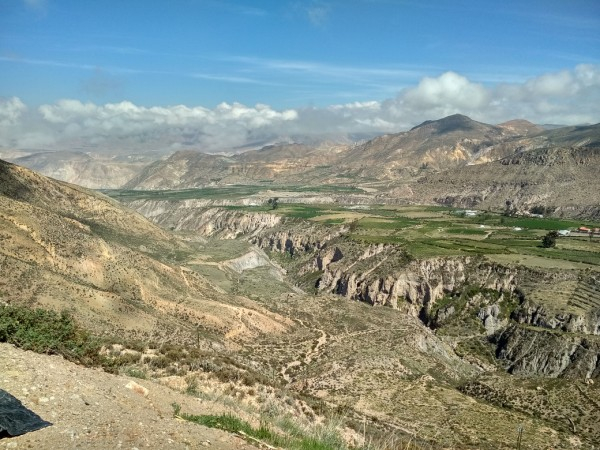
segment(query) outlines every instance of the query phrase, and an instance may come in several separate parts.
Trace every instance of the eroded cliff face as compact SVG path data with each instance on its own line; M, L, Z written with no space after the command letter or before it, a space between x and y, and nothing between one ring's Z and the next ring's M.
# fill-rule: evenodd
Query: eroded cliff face
M497 161L447 170L439 173L427 174L411 187L414 193L413 200L421 202L432 201L441 204L459 207L486 209L502 209L506 199L510 199L518 209L525 210L536 205L543 205L555 207L554 216L598 218L597 185L597 169L600 158L600 147L590 147L556 147L538 148L531 151L520 151Z
M128 206L132 207L155 223L167 228L180 231L192 231L206 237L216 236L223 239L233 239L241 235L252 237L265 230L274 227L282 221L281 216L267 213L242 213L233 209L229 209L214 207L207 207L209 202L200 200L164 201L149 201L145 200L132 203Z
M259 247L274 252L287 253L292 257L310 253L324 249L328 243L339 236L346 231L345 228L328 229L318 226L308 225L300 232L290 229L284 229L272 230L259 236L255 236L251 237L250 241Z
M497 329L500 307L495 303L513 296L517 287L517 270L486 262L477 258L435 258L415 260L400 246L379 244L361 245L331 233L314 242L303 240L291 233L272 236L265 248L287 251L286 245L293 250L305 253L305 262L295 268L298 275L314 274L314 287L321 292L337 294L352 300L362 301L377 306L386 306L402 310L416 317L420 317L427 325L437 327L460 310L451 297L456 297L467 288L471 288L468 306L480 318L483 325L492 332ZM476 295L484 290L498 293L493 297ZM264 248L267 241L258 239L256 243ZM447 305L440 306L442 299Z
M520 375L540 375L550 377L564 376L578 378L598 378L600 374L600 339L594 336L587 336L570 333L562 333L534 327L525 327L513 324L495 336L493 341L497 344L497 357L505 361L509 372Z
M531 326L565 332L600 336L600 276L592 272L562 271L547 273L533 272L529 274L529 278L536 277L538 285L551 286L537 293L525 283L521 303L518 309L514 311L512 318L518 323Z
M410 311L417 314L427 313L434 305L446 295L460 290L466 285L476 285L484 289L491 289L501 292L513 293L515 286L515 272L500 266L483 263L479 264L469 258L459 258L453 259L435 258L410 262L407 266L389 273L383 274L373 271L361 272L330 267L324 273L319 285L320 289L373 304L405 308L400 304L404 301L408 302Z
M256 244L268 250L290 253L291 273L297 274L299 284L305 288L313 287L322 292L335 294L374 305L396 308L422 320L429 327L442 330L451 329L453 335L480 336L494 346L496 355L511 373L527 375L582 377L597 378L600 374L600 341L596 337L600 330L600 308L594 306L594 291L600 293L600 286L594 277L580 278L574 299L568 303L574 308L570 313L559 305L544 305L543 298L530 299L519 287L525 283L536 283L551 286L563 282L577 282L577 273L547 273L524 268L508 267L475 257L436 258L413 260L402 248L392 245L361 245L346 239L343 233L319 233L315 230L300 234L289 230L270 233L253 239Z
M600 335L600 309L593 309L583 314L579 314L560 311L551 312L544 306L525 300L518 310L513 313L513 319L522 324L532 325L536 327L562 331L570 333L576 333L596 335Z

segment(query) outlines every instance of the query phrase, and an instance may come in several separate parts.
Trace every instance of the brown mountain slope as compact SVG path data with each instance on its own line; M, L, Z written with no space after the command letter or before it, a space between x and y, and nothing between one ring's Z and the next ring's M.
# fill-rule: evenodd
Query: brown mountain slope
M319 184L324 183L353 183L386 179L390 180L410 178L421 168L426 167L437 170L464 165L477 158L479 153L501 142L532 133L538 129L532 124L522 121L496 126L480 123L461 115L454 115L439 120L428 121L406 132L378 137L363 144L350 146L322 143L317 147L295 144L277 145L228 157L203 154L189 151L176 153L166 160L154 163L123 187L131 189L152 189L185 188L205 186L209 184L252 183L265 180L286 183Z
M166 336L175 341L195 342L198 326L207 340L221 346L227 333L240 328L240 318L248 314L253 316L238 333L251 335L264 329L276 332L285 329L286 320L267 313L246 300L224 295L201 276L176 262L196 251L192 246L174 238L136 213L103 196L81 188L52 180L18 166L0 160L0 297L9 303L72 310L80 321L97 333L121 334L133 337L162 339ZM261 320L261 327L253 325Z
M41 152L10 159L13 163L30 168L44 175L92 189L117 188L132 178L159 155L130 155L122 157L118 157L103 155L92 155L87 153L71 151L58 151L56 152Z
M172 189L198 187L212 184L231 174L231 168L234 163L234 158L220 155L214 155L193 151L178 151L165 160L156 161L148 166L135 177L122 186L127 189Z
M316 147L297 144L286 144L269 146L232 156L213 155L192 151L183 151L177 152L164 161L158 161L150 165L137 176L123 186L129 189L176 189L198 187L217 184L236 184L255 183L259 181L288 180L294 179L298 175L324 165L331 164L346 147L329 143L324 143Z
M160 246L169 241L174 242L171 237L162 230L148 222L143 216L124 207L116 201L90 190L74 185L59 181L53 180L28 169L0 160L0 194L14 201L19 201L31 207L36 207L63 217L72 218L97 227L106 228L123 236L144 236L148 241L153 242Z
M514 119L509 121L498 124L497 126L503 128L508 129L518 134L524 135L529 135L538 134L544 131L544 128L540 126L523 119Z
M598 177L598 167L600 167L600 147L559 148L553 147L521 152L498 161L477 165L472 165L424 177L412 186L415 200L419 202L433 201L454 206L485 208L504 208L506 201L510 200L517 208L524 209L536 205L540 205L558 208L557 213L572 216L587 211L587 216L597 217L600 212L600 181Z
M485 148L476 155L471 162L477 164L498 160L518 152L537 149L553 147L596 147L600 146L600 124L593 125L562 127L537 133L533 132L524 132L523 136L513 138ZM517 129L524 129L520 125Z
M462 115L457 114L438 120L425 122L406 132L379 137L352 149L340 161L340 167L356 171L360 176L378 179L382 177L392 179L401 178L407 170L415 170L422 166L434 169L443 169L465 165L480 151L485 148L517 135L520 133L508 128L493 126L478 122Z

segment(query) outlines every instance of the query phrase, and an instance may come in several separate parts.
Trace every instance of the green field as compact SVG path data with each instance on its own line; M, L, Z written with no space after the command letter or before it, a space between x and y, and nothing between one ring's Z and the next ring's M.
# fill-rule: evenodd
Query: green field
M273 185L271 184L267 186L261 185L242 185L220 186L174 190L136 190L110 189L100 190L104 194L121 201L144 200L178 200L199 199L216 200L225 199L232 200L259 194L264 193L266 188L276 197L278 192L282 193L289 192L293 193L350 194L356 194L365 193L362 189L351 186L330 185L310 186L280 185Z
M344 225L348 227L347 236L358 242L402 245L416 258L442 256L483 255L492 260L509 261L543 267L569 268L578 267L600 268L600 236L591 240L586 237L560 237L555 248L542 248L540 239L551 230L575 229L583 225L592 228L600 227L600 223L595 222L553 218L509 217L496 212L482 211L475 217L465 217L465 213L455 208L441 206L395 205L360 205L287 203L294 200L295 194L313 193L330 194L365 194L362 189L351 186L324 185L313 187L269 184L268 196L272 198L279 197L278 207L274 209L266 202L256 206L231 205L221 207L242 212L267 212L300 221L304 220L313 221L324 226L337 227ZM227 200L234 202L253 196L265 200L265 185L236 185L179 190L152 191L130 190L109 190L104 193L123 202L146 199L175 201L188 199Z
M359 242L403 245L413 256L420 258L442 256L481 255L493 260L499 255L506 255L518 262L520 256L529 256L522 263L546 267L569 268L582 265L600 269L600 236L591 240L586 237L563 237L558 239L556 248L542 248L541 239L549 230L572 229L582 226L600 227L599 223L550 218L506 217L496 213L486 212L476 217L461 217L454 208L423 206L400 206L394 207L375 205L362 209L325 205L284 204L272 212L288 217L311 220L328 226L339 226L345 223L349 228L349 238Z

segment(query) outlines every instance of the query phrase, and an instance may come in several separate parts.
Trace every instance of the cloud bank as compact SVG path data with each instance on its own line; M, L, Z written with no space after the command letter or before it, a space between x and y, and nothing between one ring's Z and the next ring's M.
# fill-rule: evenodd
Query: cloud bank
M465 114L478 121L496 123L521 117L536 123L579 124L600 122L600 65L578 65L574 69L540 75L518 84L499 84L486 87L454 72L447 72L435 77L424 77L417 85L404 89L396 97L382 101L357 102L320 108L299 108L279 111L265 104L250 105L223 103L212 109L199 106L142 107L127 101L98 105L68 98L34 108L26 106L18 97L0 99L0 147L13 149L83 149L105 151L113 153L150 150L168 152L182 147L212 152L226 151L245 146L286 139L292 136L342 136L354 133L377 133L402 131L425 120L436 119L455 113Z

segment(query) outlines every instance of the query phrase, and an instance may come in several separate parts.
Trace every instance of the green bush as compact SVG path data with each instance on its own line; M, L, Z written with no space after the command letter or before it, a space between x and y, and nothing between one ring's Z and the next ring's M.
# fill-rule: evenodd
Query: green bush
M558 236L558 234L556 231L552 231L548 233L542 238L542 246L545 248L551 248L556 246L556 240Z
M128 376L137 378L142 379L146 379L147 375L145 371L136 367L129 367L124 370L123 373Z
M87 332L76 325L69 313L64 311L60 314L53 311L41 309L32 309L25 307L6 305L8 306L0 306L0 342L6 342L26 350L31 350L38 353L59 354L69 360L87 365L93 365L101 363L102 358L98 355L102 343Z

